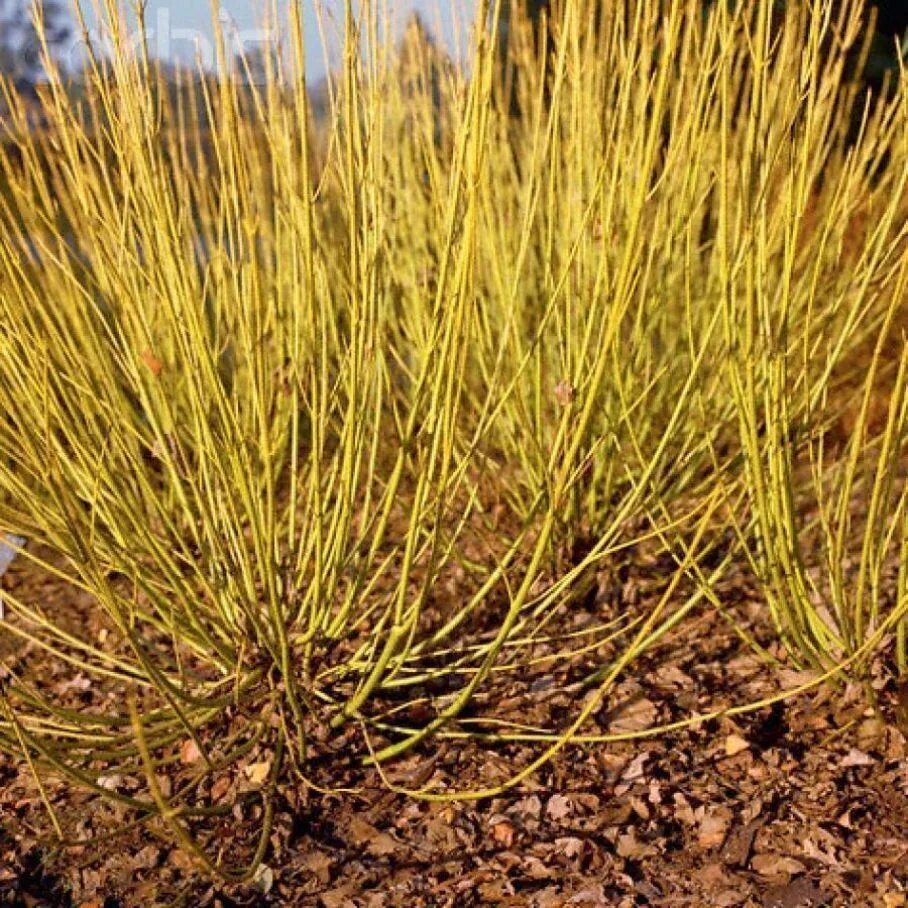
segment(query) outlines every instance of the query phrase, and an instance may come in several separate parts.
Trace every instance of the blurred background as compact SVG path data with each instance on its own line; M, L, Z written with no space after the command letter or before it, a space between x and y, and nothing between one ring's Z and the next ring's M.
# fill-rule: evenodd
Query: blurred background
M148 45L155 56L169 63L213 65L214 53L209 0L183 0L177 5L168 0L145 0ZM40 47L33 21L32 0L0 0L0 72L11 78L22 93L33 89L42 79ZM428 34L454 57L462 56L474 7L473 0L387 0L392 21L388 23L388 35L399 40L409 19L418 15ZM86 37L71 10L70 0L37 0L51 47L62 68L75 78L84 62L86 40L103 51L105 37L94 11L84 4ZM877 0L875 33L871 51L863 77L872 88L881 86L886 73L896 67L899 54L908 55L908 0ZM343 0L302 0L305 30L309 49L306 74L315 86L331 67L341 41ZM254 57L280 43L287 26L263 27L264 0L222 0L220 17L232 51ZM542 17L551 0L526 0L535 18ZM511 3L505 1L503 33L511 16Z

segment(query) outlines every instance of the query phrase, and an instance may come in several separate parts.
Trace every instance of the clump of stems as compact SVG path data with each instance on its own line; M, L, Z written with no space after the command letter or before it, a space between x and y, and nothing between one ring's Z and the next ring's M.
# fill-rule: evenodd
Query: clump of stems
M193 840L188 823L215 810L195 798L196 779L166 797L156 778L182 740L197 744L202 775L225 771L256 748L269 748L274 764L261 793L270 817L276 785L291 772L305 781L310 739L360 729L363 758L381 764L437 737L476 735L540 742L540 755L505 784L516 784L564 745L583 740L583 723L633 664L697 608L723 608L715 588L731 563L751 567L765 597L767 619L796 656L826 673L861 672L890 645L905 670L908 584L904 455L907 411L905 349L908 98L904 73L889 99L863 98L848 68L863 47L862 3L792 2L780 18L774 2L728 3L562 0L539 32L518 11L503 52L496 4L479 2L468 64L452 62L413 29L398 50L386 40L387 17L371 3L345 3L345 46L324 122L311 111L300 8L290 5L286 53L266 58L263 81L233 69L220 33L217 72L167 73L143 51L136 58L113 0L102 11L114 37L112 54L88 59L84 91L75 99L48 56L40 129L31 128L25 102L6 87L13 120L0 159L0 528L33 539L25 555L88 596L105 626L103 643L42 603L10 594L0 635L23 640L118 695L117 706L73 711L12 659L0 702L0 744L167 824L211 869L248 877L264 854L239 871L217 868ZM542 642L554 670L582 654L599 660L584 684L592 692L563 729L470 723L467 705L529 669ZM582 633L558 634L601 570L640 545L663 554L668 574L653 601L607 613ZM91 773L98 759L148 779L146 796L109 791ZM837 448L830 431L859 400L852 437ZM880 432L870 417L882 384L889 402ZM418 793L425 797L485 796L489 791ZM418 699L423 720L405 718Z

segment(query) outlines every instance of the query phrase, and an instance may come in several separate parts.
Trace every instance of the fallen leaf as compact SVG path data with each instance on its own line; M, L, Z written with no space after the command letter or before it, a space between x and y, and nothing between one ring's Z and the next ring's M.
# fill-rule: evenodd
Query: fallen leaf
M559 852L569 859L573 859L582 855L585 849L585 842L581 839L574 837L561 837L555 839L555 846Z
M840 869L842 865L835 856L834 850L834 846L830 845L826 851L816 842L809 836L803 841L803 853L805 857L818 861L836 869Z
M802 687L816 681L818 677L818 673L814 670L810 669L805 669L797 670L789 668L780 668L777 673L777 679L781 688L788 690Z
M136 868L150 870L156 868L160 860L160 850L151 844L141 849L135 856L133 863Z
M638 697L619 708L609 726L609 731L613 733L642 731L650 728L656 721L657 709L654 703L646 698Z
M505 848L510 848L513 844L515 836L515 828L507 819L499 819L491 825L491 835L494 841Z
M636 838L635 833L632 828L628 833L618 836L616 849L619 856L627 858L636 859L656 855L656 849L651 845L639 842Z
M662 798L662 787L658 781L650 780L649 789L647 798L651 805L657 806L661 804Z
M697 822L695 814L690 804L682 793L674 793L673 798L675 806L675 816L683 823L688 826L693 826Z
M61 695L65 695L71 692L82 693L90 691L92 687L91 680L80 674L72 678L54 686L55 692Z
M319 897L323 908L345 908L353 903L351 897L356 891L353 884L348 883L343 885L322 893Z
M638 780L643 777L644 773L643 767L649 759L649 752L643 752L634 758L621 775L621 779L627 782Z
M748 741L740 736L735 734L729 734L725 740L725 753L727 757L732 757L748 749L750 745Z
M386 832L377 832L375 836L367 843L366 848L369 853L377 857L384 857L399 851L400 846L396 839L390 834Z
M750 856L756 834L763 822L762 818L754 818L743 826L737 827L727 839L722 849L721 858L726 865L742 867L746 865Z
M557 794L549 799L546 808L546 813L548 817L554 820L561 820L569 816L572 811L572 802L563 795Z
M266 761L262 761L250 764L245 767L245 773L249 781L255 785L261 785L266 781L270 774L272 765L270 760Z
M267 865L261 864L256 871L252 881L254 886L264 895L268 895L273 887L274 883L274 873Z
M210 795L212 801L217 802L223 798L230 788L231 784L230 778L226 776L220 776L212 785Z
M492 879L480 884L477 890L478 894L481 899L481 904L500 904L504 902L506 898L512 895L514 891L512 886L507 880L497 879Z
M670 685L685 690L691 690L694 686L694 681L675 664L661 666L655 670L654 677L662 684Z
M197 870L196 863L193 857L188 853L180 848L176 848L169 854L168 863L180 870L189 873Z
M805 877L799 877L786 884L770 887L764 894L762 900L764 908L803 908L803 906L825 904L826 900L822 891L809 879Z
M716 862L706 863L702 868L693 871L693 875L697 881L709 889L714 889L728 882L728 873L727 869L723 864Z
M794 858L768 853L755 855L751 862L752 868L763 877L783 877L805 872L806 866Z
M847 755L843 758L840 765L845 768L874 765L876 761L868 754L856 748L851 748Z
M533 879L539 880L551 878L555 873L538 858L533 856L528 856L521 862L524 869L528 876Z
M631 797L629 802L634 813L643 820L646 821L650 819L651 811L644 801L639 798Z
M601 883L587 887L576 893L564 903L563 898L563 889L559 889L559 898L556 904L560 905L564 904L569 905L586 905L601 906L607 904L604 888Z
M117 791L123 784L123 777L118 774L113 774L109 775L102 775L97 778L96 783L100 788L109 791Z
M524 816L538 818L542 810L542 804L540 798L536 795L530 795L515 802L510 812Z
M195 740L191 739L187 739L182 744L180 750L180 761L185 765L190 765L200 761L202 754Z
M332 861L329 855L320 851L314 851L303 857L303 864L307 870L315 876L323 886L330 882L331 876Z
M712 813L704 815L700 823L698 838L698 844L701 849L708 850L720 847L725 840L731 817L728 812L720 809Z
M857 730L857 742L861 750L875 750L882 743L886 728L883 722L878 717L872 717L861 722Z
M359 817L354 817L351 821L349 827L350 835L354 845L365 848L367 852L377 857L382 857L397 851L399 847L397 842L389 833L381 831L365 820Z

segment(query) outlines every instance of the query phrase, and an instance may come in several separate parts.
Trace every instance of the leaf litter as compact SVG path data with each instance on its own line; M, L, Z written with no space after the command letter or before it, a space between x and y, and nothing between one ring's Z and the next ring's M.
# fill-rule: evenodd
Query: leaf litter
M249 885L235 886L214 882L157 827L133 823L125 810L45 777L45 790L64 828L68 844L55 843L39 790L25 764L0 756L0 905L125 906L138 904L372 906L577 905L880 906L908 906L908 755L903 718L905 694L880 668L874 681L882 711L876 715L854 689L833 695L825 687L751 715L708 721L653 738L568 748L512 792L476 802L428 803L388 792L377 773L344 756L343 741L313 760L314 783L326 786L323 794L284 782L278 787L277 818L263 863ZM707 612L646 656L585 727L587 733L631 732L710 708L718 700L771 695L778 687L779 674L753 659L721 617ZM489 744L459 741L430 744L388 767L388 775L406 784L460 788L485 786L532 759L538 750L516 742ZM273 754L253 750L243 766L202 783L208 803L229 806L230 815L207 832L237 862L251 855L263 817L257 795L270 778ZM513 681L498 717L556 727L572 695L545 673ZM97 705L116 695L27 647L17 658L43 674L63 702ZM15 563L3 581L73 610L73 623L98 636L103 629L87 601L38 576L24 561ZM172 791L181 773L199 772L203 754L197 742L187 739L176 743L174 760L158 781ZM135 794L142 782L101 764L95 778L103 788ZM758 612L736 583L740 621ZM356 790L352 795L331 794L330 784ZM783 665L796 681L804 674Z

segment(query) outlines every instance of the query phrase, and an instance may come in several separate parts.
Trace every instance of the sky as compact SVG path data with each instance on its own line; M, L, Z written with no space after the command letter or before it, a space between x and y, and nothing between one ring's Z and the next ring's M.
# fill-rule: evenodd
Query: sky
M209 66L213 56L210 0L147 0L146 23L151 51L162 58L189 62L200 58ZM464 25L472 14L473 0L385 0L393 20L394 33L399 34L410 13L417 12L444 44L453 50L463 41ZM304 23L307 46L307 75L314 80L325 75L326 65L320 36L317 6L321 6L326 35L335 53L343 23L344 0L300 0L304 14ZM286 26L269 32L261 28L266 0L221 0L221 17L226 26L226 34L232 35L235 47L242 46L248 49L274 38L274 31L286 34ZM97 31L98 17L89 11L90 2L85 2L83 7L87 13L89 26L94 30L93 40L97 43L103 32ZM285 0L276 0L280 7Z

